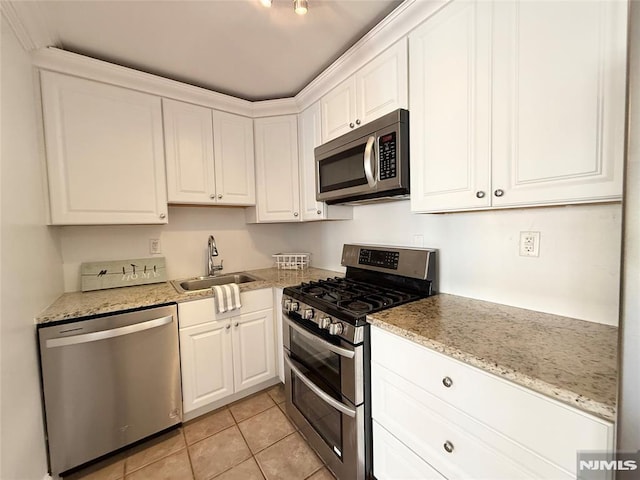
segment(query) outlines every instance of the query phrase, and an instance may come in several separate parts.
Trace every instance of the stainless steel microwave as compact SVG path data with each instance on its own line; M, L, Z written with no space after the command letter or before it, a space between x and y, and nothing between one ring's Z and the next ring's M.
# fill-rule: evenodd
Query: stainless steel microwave
M316 166L316 199L330 204L341 203L363 203L367 201L394 198L406 198L409 193L409 112L403 109L399 109L320 146L314 150Z

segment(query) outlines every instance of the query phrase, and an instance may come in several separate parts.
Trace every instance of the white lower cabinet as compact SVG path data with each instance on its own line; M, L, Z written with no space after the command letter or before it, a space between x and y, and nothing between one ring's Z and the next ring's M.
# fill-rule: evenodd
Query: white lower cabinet
M207 322L197 326L181 329L179 333L181 357L183 396L183 408L185 413L221 399L234 393L233 365L232 360L232 341L229 326L229 320Z
M412 451L403 444L376 421L373 421L373 436L375 440L373 447L373 456L375 460L375 474L378 479L428 480L443 480L444 477Z
M178 304L183 398L183 412L188 413L277 378L275 365L273 299L272 288L241 293L242 307L240 311L233 311L220 315L215 312L215 303L213 297Z
M393 462L400 458L413 458L412 464L419 472L420 460L446 478L535 479L570 479L576 477L576 452L583 450L613 451L613 424L573 408L375 327L372 327L372 382L372 415L374 422L374 474L378 480L407 478ZM391 444L404 452L386 452L379 456L375 454Z
M231 319L232 325L234 384L236 392L244 390L276 376L274 348L274 325L273 308L245 314Z

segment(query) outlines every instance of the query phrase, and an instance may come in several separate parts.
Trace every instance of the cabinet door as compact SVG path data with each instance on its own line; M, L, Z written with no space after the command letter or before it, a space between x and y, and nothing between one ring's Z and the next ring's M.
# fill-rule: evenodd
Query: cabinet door
M180 340L181 368L184 409L185 413L219 400L233 393L232 337L229 320L224 321L216 321L179 330Z
M297 125L297 115L281 116L257 119L254 121L255 133L256 158L257 222L280 222L299 221L299 187L298 164Z
M299 136L299 162L301 215L301 219L305 221L322 220L324 216L326 205L322 202L316 201L316 166L315 162L314 149L321 144L321 125L320 104L316 103L301 113L298 118Z
M352 76L337 86L321 99L322 127L322 142L324 143L345 133L356 127L356 81L355 76Z
M168 202L173 203L200 204L215 204L216 183L214 169L213 127L210 109L178 101L163 99L163 117L164 121Z
M216 195L218 204L239 205L255 205L255 175L253 129L253 123L252 119L228 113L213 110L213 122L216 182Z
M398 42L378 56L357 72L356 77L356 125L365 124L399 108L408 108L408 77L407 44L406 37Z
M43 70L41 74L42 102L52 224L138 224L167 223L167 208L163 142L161 101L158 97L101 83Z
M253 386L276 377L274 346L274 326L273 309L268 309L239 316L232 319L233 327L233 344L235 391L239 392Z
M444 8L409 35L410 67L409 79L410 89L411 205L413 211L424 212L489 207L491 202L490 187L491 160L490 129L491 122L490 101L490 21L491 5L483 2L454 2Z
M379 480L393 480L397 479L410 480L445 480L442 475L386 430L386 429L373 420L373 456L374 466L373 466L375 477Z
M625 114L626 2L514 2L496 2L494 23L493 138L493 190L502 190L504 195L492 198L494 206L621 199Z

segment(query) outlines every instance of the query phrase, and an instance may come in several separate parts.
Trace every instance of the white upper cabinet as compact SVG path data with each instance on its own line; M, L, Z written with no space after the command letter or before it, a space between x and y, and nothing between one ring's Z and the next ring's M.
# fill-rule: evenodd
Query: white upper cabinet
M302 112L298 117L299 163L300 189L300 221L311 221L331 219L352 219L352 206L330 206L316 200L316 167L314 149L321 144L321 114L319 101Z
M625 108L626 20L627 3L617 1L577 2L521 2L496 2L494 7L493 154L493 191L502 190L505 195L493 197L493 205L501 206L531 203L561 203L577 201L620 200L622 190Z
M624 136L626 9L624 2L452 2L409 35L410 58L412 211L429 212L619 200L621 196Z
M407 49L406 38L403 38L367 64L346 80L342 82L321 99L322 129L322 143L326 142L398 108L407 108L408 102L407 61Z
M213 115L214 148L216 188L216 199L218 204L239 205L255 205L255 170L254 153L253 122L251 118L214 110Z
M51 223L61 225L84 224L152 224L167 223L167 208L164 159L161 101L158 97L114 86L43 70L40 75L50 203Z
M300 218L298 163L297 115L285 115L281 116L261 118L254 121L257 188L256 193L256 208L247 210L247 221L252 222L297 222Z
M456 2L437 13L409 36L410 60L410 90L411 204L414 211L432 210L436 211L490 206L491 166L490 136L491 132L490 88L491 58L490 3Z
M167 162L167 185L168 199L170 203L221 205L255 205L255 179L253 145L253 130L252 119L174 100L163 99L163 111L165 131L165 143Z
M163 116L164 122L168 201L172 203L189 203L202 204L215 203L216 184L215 179L213 139L213 127L211 109L173 100L163 99Z

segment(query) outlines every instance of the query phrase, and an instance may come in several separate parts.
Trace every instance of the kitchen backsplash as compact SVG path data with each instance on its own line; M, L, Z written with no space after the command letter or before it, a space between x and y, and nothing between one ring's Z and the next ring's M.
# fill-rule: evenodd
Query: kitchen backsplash
M284 251L297 251L304 246L295 231L300 231L301 225L273 224L249 225L245 223L244 208L174 206L169 208L169 225L109 226L77 226L61 227L60 235L62 248L65 292L80 290L80 263L90 261L113 260L129 257L133 258L150 256L150 239L160 239L160 255L166 257L167 278L174 279L205 275L208 235L214 235L219 252L219 259L224 261L224 272L233 272L247 269L266 268L274 265L272 254Z
M445 214L412 214L407 201L363 206L354 209L354 220L347 222L329 222L307 225L304 231L306 238L302 243L313 253L313 265L331 269L339 268L342 243L357 242L408 245L423 242L424 246L439 248L439 275L441 292L463 296L617 326L618 317L621 228L621 204L567 206ZM540 257L519 257L519 239L521 231L540 231Z
M440 249L439 260L440 291L464 296L617 326L618 311L621 208L619 204L535 208L433 215L414 215L409 210L409 201L355 207L353 220L299 224L271 224L247 225L242 208L170 207L169 224L164 226L129 226L61 227L61 239L66 291L79 290L79 267L82 262L149 256L149 239L160 238L161 256L166 256L168 278L180 278L205 274L206 242L209 234L214 234L226 272L273 266L272 254L284 251L309 251L313 266L342 271L340 259L342 244L358 242L404 245L422 244ZM518 248L520 231L537 231L541 233L539 257L520 257Z

